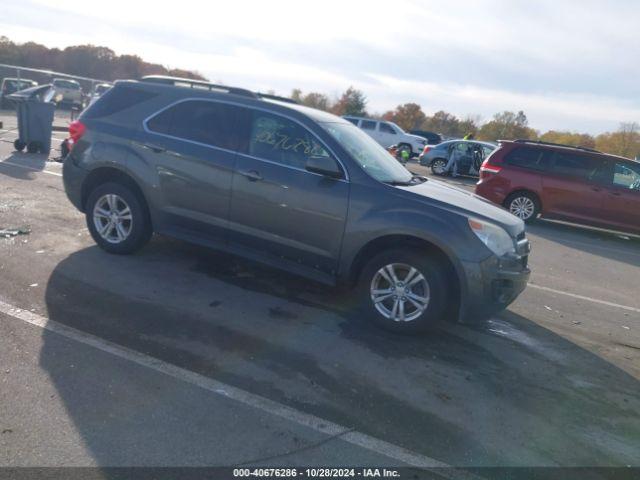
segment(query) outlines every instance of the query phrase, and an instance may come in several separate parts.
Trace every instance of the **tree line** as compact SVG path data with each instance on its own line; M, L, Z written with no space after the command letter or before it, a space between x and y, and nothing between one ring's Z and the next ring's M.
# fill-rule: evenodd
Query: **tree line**
M394 109L383 113L369 113L367 109L367 98L362 91L350 87L344 93L333 100L325 94L314 92L304 93L299 89L294 89L291 94L291 98L305 105L327 111L339 115L349 115L376 118L394 122L406 131L415 130L431 131L449 137L459 138L472 133L476 139L490 141L516 139L536 140L597 149L604 152L629 158L640 158L640 125L635 122L625 122L620 124L618 130L597 135L560 130L550 130L543 132L530 127L526 114L522 110L517 112L505 111L494 114L490 120L482 122L480 116L468 116L460 118L453 114L442 110L428 116L417 103L407 103L399 105Z
M40 69L52 70L78 76L110 81L127 78L139 78L146 75L167 75L206 80L201 74L192 71L166 67L159 64L146 62L136 55L118 55L112 50L104 46L84 45L70 46L63 49L50 48L34 42L16 43L5 36L0 36L0 63Z
M364 116L392 121L405 130L424 130L436 132L446 136L459 138L470 133L480 140L494 141L500 139L530 139L593 148L609 153L634 158L640 156L640 128L637 122L622 123L617 131L603 133L596 135L559 130L539 131L530 127L526 114L522 111L515 112L507 111L497 113L488 121L482 122L480 117L471 115L461 118L444 110L427 115L417 103L407 103L399 105L394 109L381 113L369 113L367 109L368 102L364 92L350 86L345 92L333 98L321 92L304 92L300 89L294 89L289 96L301 104L340 115ZM16 43L4 36L0 36L0 63L42 69L48 69L74 75L111 81L124 78L137 78L152 74L176 76L204 80L208 80L198 72L173 68L145 61L137 55L118 55L112 50L104 46L84 45L70 46L63 49L50 48L34 42Z

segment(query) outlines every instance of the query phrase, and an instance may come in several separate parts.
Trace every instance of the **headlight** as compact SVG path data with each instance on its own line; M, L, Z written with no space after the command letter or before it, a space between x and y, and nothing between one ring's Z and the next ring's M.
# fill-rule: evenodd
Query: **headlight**
M475 235L494 253L498 256L502 256L508 253L515 253L515 245L511 236L502 228L494 224L477 219L469 218L468 221L469 226Z

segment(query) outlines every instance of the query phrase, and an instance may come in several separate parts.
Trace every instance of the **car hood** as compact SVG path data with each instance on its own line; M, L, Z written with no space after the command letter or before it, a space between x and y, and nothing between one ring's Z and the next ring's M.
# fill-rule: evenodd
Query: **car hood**
M467 216L483 219L494 223L505 229L514 237L524 231L524 222L504 209L475 194L438 181L428 180L419 185L397 187L411 194L414 198L435 201L441 203L443 207Z
M426 138L418 135L406 133L405 135L410 138L417 141L429 141Z

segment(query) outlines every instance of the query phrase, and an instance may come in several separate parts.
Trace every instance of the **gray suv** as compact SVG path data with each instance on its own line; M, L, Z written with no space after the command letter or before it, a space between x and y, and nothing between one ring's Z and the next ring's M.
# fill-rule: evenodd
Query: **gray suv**
M88 229L98 245L110 253L127 254L142 248L155 232L247 257L327 284L353 287L358 307L369 319L393 331L408 332L425 330L443 319L478 320L507 307L525 287L530 274L527 265L529 246L521 219L473 194L410 173L365 133L345 119L281 99L241 89L179 79L153 77L135 81L119 81L84 112L70 127L70 152L64 162L64 184L69 200L86 215Z

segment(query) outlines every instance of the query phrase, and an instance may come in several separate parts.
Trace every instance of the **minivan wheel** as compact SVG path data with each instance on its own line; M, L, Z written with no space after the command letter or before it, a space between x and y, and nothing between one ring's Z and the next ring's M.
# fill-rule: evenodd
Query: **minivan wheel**
M446 303L447 282L443 267L423 252L410 249L393 249L375 256L363 269L358 285L360 302L364 313L375 323L385 329L402 333L420 332L436 327L441 319Z
M506 199L504 205L510 212L527 223L533 222L537 217L540 211L539 201L534 195L527 192L515 192Z
M443 159L435 159L431 164L431 170L434 175L445 175L447 162Z
M142 199L127 186L117 183L109 182L98 186L90 193L85 207L87 226L95 242L103 249L108 252L118 254L129 254L135 252L147 243L152 234L151 223Z

